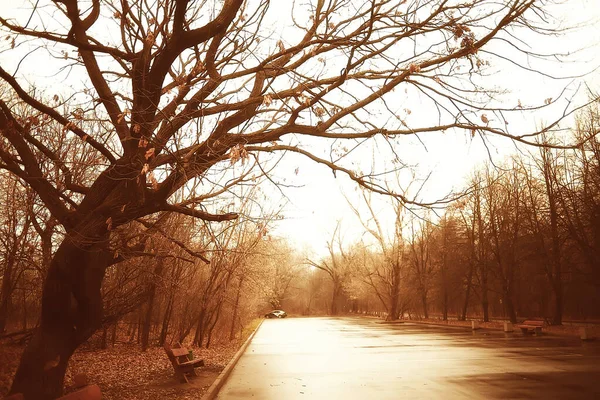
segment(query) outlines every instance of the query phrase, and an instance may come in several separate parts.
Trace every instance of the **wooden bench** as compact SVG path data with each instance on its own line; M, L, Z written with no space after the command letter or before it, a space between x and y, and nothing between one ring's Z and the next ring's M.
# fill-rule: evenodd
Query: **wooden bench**
M178 376L181 381L189 383L188 379L186 375L189 374L196 376L195 370L194 369L198 367L204 366L204 361L201 359L190 359L189 356L191 351L183 347L177 347L173 348L169 345L165 343L164 348L170 361L173 366L176 376Z
M524 334L531 333L540 334L542 333L542 329L544 325L544 321L534 320L527 320L522 323L523 324L516 325Z

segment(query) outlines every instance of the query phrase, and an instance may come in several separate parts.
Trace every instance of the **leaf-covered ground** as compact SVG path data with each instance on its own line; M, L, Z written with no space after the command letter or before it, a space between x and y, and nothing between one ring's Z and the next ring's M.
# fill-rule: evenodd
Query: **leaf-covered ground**
M90 382L100 385L105 400L118 400L190 399L199 399L206 391L233 356L241 344L240 340L225 344L218 344L209 349L194 349L194 356L204 359L205 367L196 369L198 377L192 379L189 384L181 383L175 378L173 369L162 347L152 348L142 354L137 344L117 344L113 347L105 350L91 350L83 348L77 351L71 359L65 382L68 390L74 376L81 373L86 374ZM21 354L24 346L1 342L0 347L0 396L5 395L8 391Z

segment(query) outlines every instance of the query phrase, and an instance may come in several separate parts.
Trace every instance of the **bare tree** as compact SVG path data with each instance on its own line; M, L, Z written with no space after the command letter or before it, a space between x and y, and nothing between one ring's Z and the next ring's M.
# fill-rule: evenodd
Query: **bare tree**
M415 222L413 218L411 222L411 237L409 240L411 255L410 259L413 281L417 289L421 302L424 318L429 318L429 310L428 297L432 282L433 277L435 270L432 260L431 247L433 244L433 227L431 222L423 221L415 230Z
M553 26L547 20L543 2L531 0L476 0L462 4L441 0L382 1L318 0L293 5L289 35L269 39L271 22L281 17L269 12L270 0L236 0L212 1L164 0L154 3L108 0L58 0L43 6L34 5L31 14L11 16L12 10L3 11L0 23L9 40L2 42L3 59L24 59L31 48L54 57L59 70L73 70L86 76L76 92L52 96L43 92L41 79L29 86L17 67L0 66L0 78L10 86L0 100L0 167L17 176L34 190L67 234L53 256L45 281L40 328L24 352L10 392L23 392L28 399L50 399L61 395L66 364L76 348L101 326L102 317L101 285L106 269L117 261L110 235L133 221L160 212L177 212L209 221L230 221L238 217L234 210L211 199L228 193L228 189L249 179L251 169L263 174L269 153L296 153L345 175L363 187L407 201L400 193L389 193L377 184L381 171L364 174L351 166L352 150L337 149L338 139L358 144L374 139L393 142L395 137L455 129L476 135L496 134L526 143L535 132L512 132L504 122L511 110L493 106L473 93L482 93L480 81L471 79L489 64L508 56L485 50L494 39L512 43L513 51L521 51L519 34L552 32ZM410 123L392 103L398 99L396 89L411 89L427 102L427 116L436 109L438 118L426 118L424 124ZM65 160L40 132L51 124L61 126L58 132L94 151L94 158L81 162L75 155ZM26 103L31 111L26 115L15 112L16 103ZM70 170L74 164L86 169L79 177ZM184 201L172 195L180 190L187 194ZM252 160L238 168L230 164ZM544 131L557 127L551 123Z
M405 265L407 261L403 231L405 227L403 217L406 211L403 204L397 201L393 202L392 207L395 219L391 235L386 234L376 211L370 194L362 191L362 199L368 210L367 218L361 216L359 209L350 204L365 230L377 242L377 251L381 252L382 260L374 260L373 268L367 269L365 275L366 281L375 292L384 307L387 314L387 320L397 320L400 316L400 298L402 281L406 274Z
M353 254L344 250L340 231L340 222L332 234L331 240L327 242L329 256L318 263L307 259L307 263L313 267L325 272L330 279L332 284L332 290L330 308L330 315L338 315L342 304L345 286L348 282L352 274L353 262Z
M0 195L4 205L0 210L0 269L1 273L0 304L0 334L5 333L13 299L13 295L19 280L27 266L33 263L31 257L33 252L32 225L33 216L31 211L33 204L32 193L27 193L18 180L11 176L2 176L3 184L0 188Z

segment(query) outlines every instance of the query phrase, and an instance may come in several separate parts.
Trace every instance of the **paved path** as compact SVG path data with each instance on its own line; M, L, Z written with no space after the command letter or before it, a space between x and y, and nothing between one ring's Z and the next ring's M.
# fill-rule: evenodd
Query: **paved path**
M346 318L289 318L280 320L265 320L258 332L219 393L218 399L258 399L262 400L319 399L491 399L600 399L600 343L545 336L524 336L520 333L507 334L497 331L475 331L410 324L384 324L374 319Z

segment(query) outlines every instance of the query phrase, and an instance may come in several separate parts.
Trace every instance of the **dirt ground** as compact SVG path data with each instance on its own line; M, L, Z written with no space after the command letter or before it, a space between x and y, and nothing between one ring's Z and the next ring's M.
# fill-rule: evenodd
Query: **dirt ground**
M67 393L74 376L81 373L86 374L90 382L100 385L105 400L149 400L170 398L185 399L199 399L213 382L239 348L242 342L236 341L226 344L218 344L209 349L194 349L195 357L204 359L205 367L196 369L198 376L190 380L189 384L180 382L175 378L173 369L162 347L151 348L146 352L142 353L137 345L123 343L104 350L79 349L72 357L65 381ZM0 343L0 396L7 393L24 346L7 343Z

